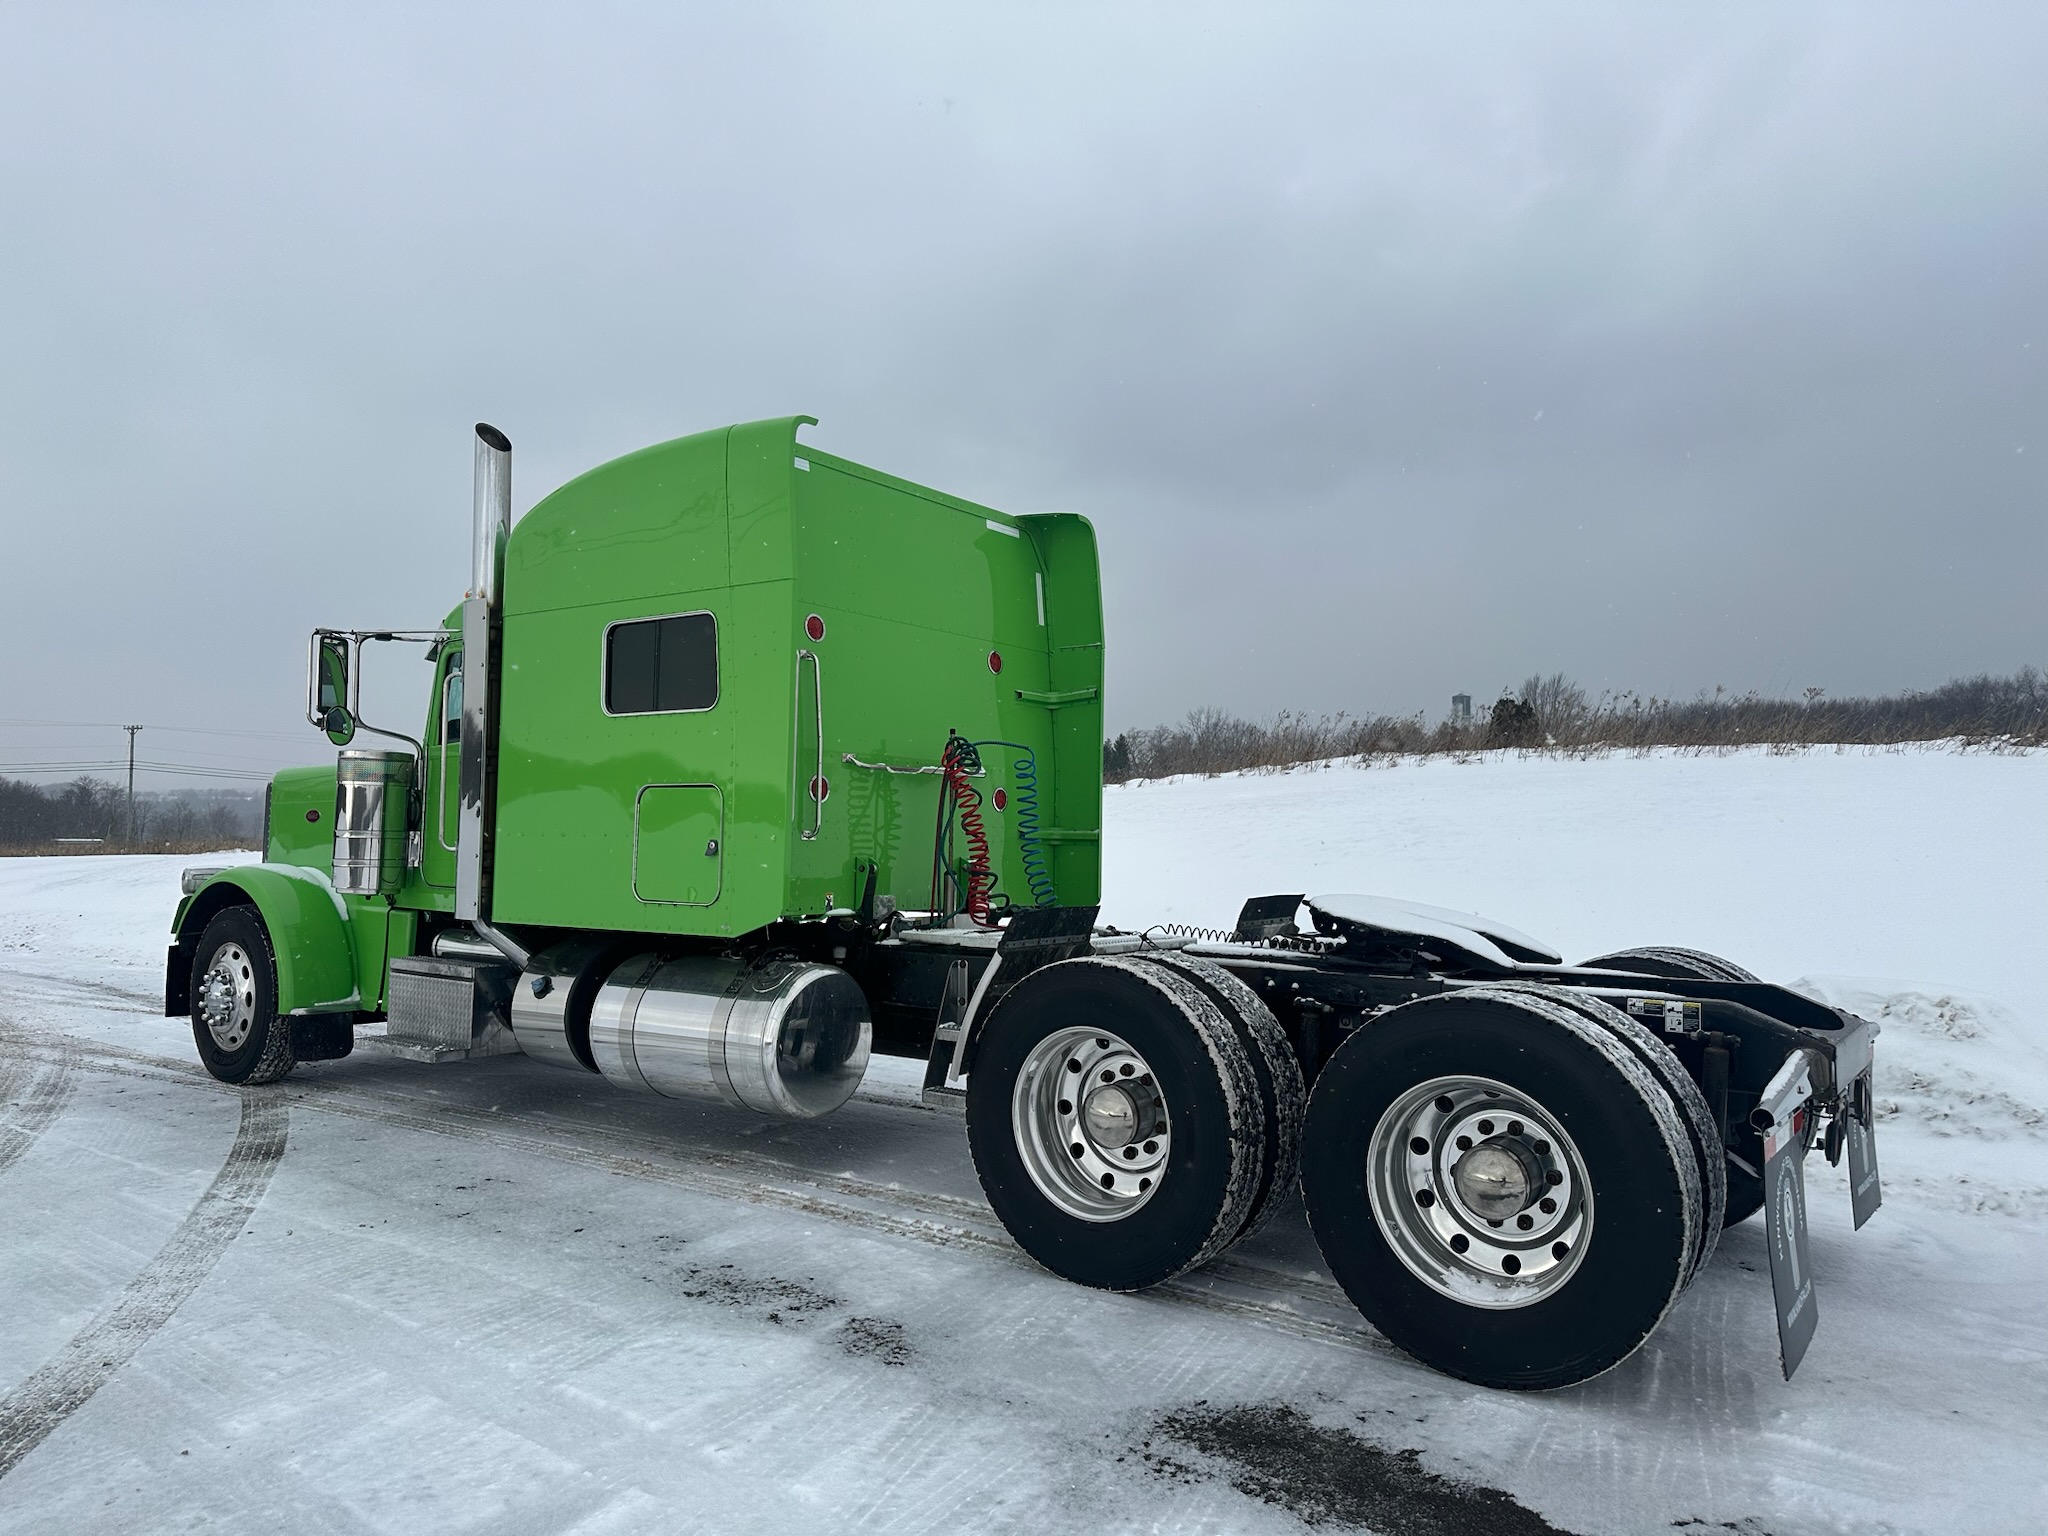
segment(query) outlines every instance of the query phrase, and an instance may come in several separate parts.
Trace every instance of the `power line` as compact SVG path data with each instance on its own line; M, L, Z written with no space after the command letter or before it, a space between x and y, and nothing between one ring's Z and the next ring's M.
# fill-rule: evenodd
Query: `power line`
M179 726L148 724L144 727L156 732L299 741L304 739L305 731L294 732ZM0 727L8 728L127 729L123 722L104 722L0 718Z
M265 782L273 776L271 772L153 761L137 759L134 766L141 771L193 777L254 782ZM112 760L65 762L0 763L0 772L28 774L41 773L85 774L123 771L127 766L125 760Z

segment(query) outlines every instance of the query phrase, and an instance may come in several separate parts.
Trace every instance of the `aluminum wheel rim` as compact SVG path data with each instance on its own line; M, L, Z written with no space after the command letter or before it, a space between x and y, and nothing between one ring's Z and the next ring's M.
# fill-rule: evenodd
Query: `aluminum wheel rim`
M1171 1149L1167 1110L1148 1063L1126 1041L1105 1031L1071 1028L1055 1031L1028 1053L1013 1091L1012 1122L1017 1146L1027 1173L1042 1195L1067 1214L1093 1223L1125 1219L1152 1199L1163 1181Z
M199 985L199 1014L216 1045L226 1052L236 1050L249 1038L255 1018L255 981L251 959L240 945L232 942L220 946Z
M1593 1222L1593 1197L1582 1156L1555 1116L1529 1095L1492 1079L1454 1075L1417 1084L1388 1107L1373 1131L1366 1154L1369 1195L1379 1228L1402 1263L1430 1288L1463 1304L1500 1311L1530 1305L1555 1293L1570 1280L1584 1257ZM1503 1159L1525 1174L1495 1184L1482 1178ZM1486 1200L1515 1198L1526 1183L1528 1204L1510 1212Z

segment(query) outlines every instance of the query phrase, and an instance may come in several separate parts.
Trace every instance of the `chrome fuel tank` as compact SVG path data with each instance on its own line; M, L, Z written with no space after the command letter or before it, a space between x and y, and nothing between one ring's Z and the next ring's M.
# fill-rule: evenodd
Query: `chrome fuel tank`
M850 1098L864 1074L871 1048L872 1026L866 998L852 977L832 966L776 958L750 965L734 958L697 956L671 960L645 954L621 964L600 989L590 1011L589 1044L596 1070L622 1086L679 1098L715 1098L762 1114L809 1119L829 1113Z

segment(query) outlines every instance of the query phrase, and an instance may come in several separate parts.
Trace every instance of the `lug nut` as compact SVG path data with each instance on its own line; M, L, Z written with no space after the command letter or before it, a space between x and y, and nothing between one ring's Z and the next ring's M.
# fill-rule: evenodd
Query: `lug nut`
M1555 1213L1557 1209L1556 1201L1550 1197L1546 1196L1539 1201L1539 1210L1546 1215Z
M1120 1075L1127 1077L1133 1075L1135 1068L1129 1063L1124 1063L1120 1069Z
M1471 1150L1473 1143L1470 1137L1462 1135L1456 1138L1455 1145L1460 1152Z
M1561 1171L1553 1169L1546 1172L1546 1181L1553 1187L1561 1185L1564 1181L1564 1176Z
M1539 1139L1533 1143L1533 1151L1539 1156L1548 1156L1551 1149L1548 1141Z
M1147 1140L1144 1144L1144 1150L1147 1155L1157 1154L1158 1144L1156 1140Z
M1533 1225L1533 1219L1525 1213L1515 1218L1518 1229L1526 1231L1531 1229Z
M1522 1135L1524 1131L1524 1126L1522 1121L1517 1119L1509 1121L1508 1128L1508 1134L1518 1136Z
M1131 1146L1126 1146L1123 1150L1123 1156L1128 1160L1134 1160L1138 1154L1138 1149Z
M1495 1130L1494 1123L1489 1119L1483 1119L1478 1122L1477 1130L1483 1135L1491 1136Z

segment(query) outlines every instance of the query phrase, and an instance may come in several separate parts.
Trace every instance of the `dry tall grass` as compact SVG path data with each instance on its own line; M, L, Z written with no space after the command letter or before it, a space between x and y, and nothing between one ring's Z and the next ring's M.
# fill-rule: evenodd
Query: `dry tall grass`
M1594 700L1562 674L1530 677L1517 693L1505 694L1467 726L1427 723L1423 716L1279 714L1269 722L1247 721L1213 708L1193 711L1183 723L1124 733L1104 744L1106 781L1280 769L1318 761L1522 748L1574 754L1666 748L1702 752L1757 745L1793 749L1824 745L1880 745L1947 740L1970 749L2015 749L2048 745L2048 678L2031 666L2007 676L1967 677L1926 692L1834 699L1813 688L1796 701L1717 692L1685 701L1625 694Z

